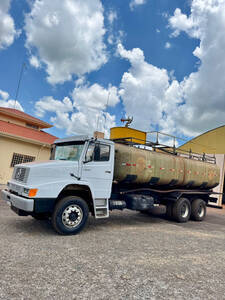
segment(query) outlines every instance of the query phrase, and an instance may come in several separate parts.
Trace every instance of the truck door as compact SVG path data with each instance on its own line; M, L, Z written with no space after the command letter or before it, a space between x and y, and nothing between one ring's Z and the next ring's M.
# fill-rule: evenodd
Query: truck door
M94 193L94 198L105 199L110 197L112 184L113 175L114 161L114 149L113 145L105 144L102 142L90 142L88 147L82 169L82 180L89 182L92 186Z

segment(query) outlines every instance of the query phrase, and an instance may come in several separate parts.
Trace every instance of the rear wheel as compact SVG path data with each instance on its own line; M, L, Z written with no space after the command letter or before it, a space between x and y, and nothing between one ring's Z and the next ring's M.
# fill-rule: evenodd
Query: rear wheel
M52 224L55 230L60 234L65 235L72 234L76 234L80 232L85 226L88 218L89 212L88 206L86 202L81 198L76 196L68 196L59 201L56 206L53 213L52 218Z
M204 200L200 199L196 199L192 202L191 209L191 218L196 221L203 221L205 217L206 213L206 204Z
M172 211L173 217L176 221L181 223L186 222L190 219L191 210L191 206L190 201L186 198L181 198L174 203Z

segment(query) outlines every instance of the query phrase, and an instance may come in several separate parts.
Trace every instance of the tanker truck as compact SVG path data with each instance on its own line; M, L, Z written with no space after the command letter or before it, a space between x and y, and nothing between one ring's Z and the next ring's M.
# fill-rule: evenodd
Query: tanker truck
M207 203L214 200L212 188L219 184L220 170L214 161L207 160L205 155L194 158L192 154L186 157L176 152L164 149L156 148L153 144L139 143L130 139L102 139L85 136L75 136L56 140L52 148L51 160L43 162L34 162L15 165L12 178L8 183L6 189L1 192L2 199L6 200L14 212L21 216L31 216L37 220L50 219L55 230L60 234L77 234L83 229L91 213L96 219L108 218L111 210L118 209L122 210L127 209L143 212L149 212L154 206L165 205L166 213L169 219L179 222L186 222L190 219L201 222L205 217Z

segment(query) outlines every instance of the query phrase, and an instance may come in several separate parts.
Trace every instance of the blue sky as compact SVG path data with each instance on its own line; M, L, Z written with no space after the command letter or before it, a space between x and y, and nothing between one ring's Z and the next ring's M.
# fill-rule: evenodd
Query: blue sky
M107 134L112 126L121 125L120 117L133 116L133 127L148 131L156 129L182 137L190 138L208 130L224 124L225 112L225 0L195 0L191 1L169 0L61 0L1 0L0 7L0 105L14 108L16 91L22 64L25 65L18 96L16 107L25 111L54 125L49 132L59 137L75 134L91 133L97 129L103 131Z

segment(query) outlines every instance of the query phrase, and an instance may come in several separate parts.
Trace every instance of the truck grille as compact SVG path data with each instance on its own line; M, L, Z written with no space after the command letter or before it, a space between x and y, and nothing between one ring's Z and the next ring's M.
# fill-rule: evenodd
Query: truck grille
M29 169L27 168L19 167L15 167L14 172L13 180L14 178L14 180L26 183L29 171Z

